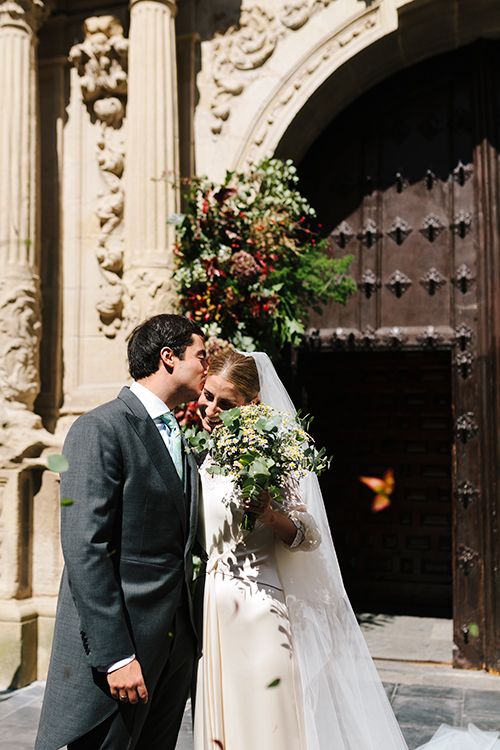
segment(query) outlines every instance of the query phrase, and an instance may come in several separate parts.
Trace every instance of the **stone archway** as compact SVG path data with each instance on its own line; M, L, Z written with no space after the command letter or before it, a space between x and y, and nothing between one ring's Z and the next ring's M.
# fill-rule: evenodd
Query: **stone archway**
M455 0L451 3L423 0L304 0L291 3L278 0L256 0L247 4L238 27L232 27L224 34L202 44L202 68L198 80L200 97L195 122L197 172L219 180L227 169L243 168L270 154L287 154L298 161L326 124L356 97L393 73L426 58L468 44L479 37L500 37L500 21L495 0Z

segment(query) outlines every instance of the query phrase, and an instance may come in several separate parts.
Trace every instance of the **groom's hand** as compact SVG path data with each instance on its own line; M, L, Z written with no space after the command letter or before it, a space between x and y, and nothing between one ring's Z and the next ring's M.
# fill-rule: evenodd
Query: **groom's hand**
M148 700L148 692L144 680L140 665L137 659L135 659L125 666L107 675L107 679L112 697L123 702L128 702L135 704L140 701L146 703Z

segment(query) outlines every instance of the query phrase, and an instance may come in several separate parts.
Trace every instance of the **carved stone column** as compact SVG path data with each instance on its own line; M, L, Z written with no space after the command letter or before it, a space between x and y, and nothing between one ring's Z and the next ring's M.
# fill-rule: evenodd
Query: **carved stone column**
M126 314L130 326L148 315L171 310L175 301L171 282L174 229L166 220L178 207L178 127L175 29L174 20L176 7L175 0L132 0L130 4L131 19L130 28L129 79L127 121L127 148L125 222L125 275L128 298Z
M38 266L39 238L37 84L36 59L37 30L48 11L48 2L40 0L0 0L0 89L2 93L2 105L0 109L0 266L1 270L0 287L0 461L18 458L35 443L45 441L39 417L33 413L34 402L39 391L40 296Z

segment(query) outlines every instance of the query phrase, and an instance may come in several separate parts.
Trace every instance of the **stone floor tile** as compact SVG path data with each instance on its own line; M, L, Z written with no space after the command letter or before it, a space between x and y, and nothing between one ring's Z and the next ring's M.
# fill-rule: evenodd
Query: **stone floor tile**
M483 714L495 713L500 717L500 693L492 691L481 691L467 690L465 696L464 708L465 712Z
M464 698L465 691L461 688L456 688L434 685L425 685L398 685L397 696L418 697L422 697L436 699L450 699L462 701Z
M423 723L427 726L432 726L436 728L442 723L448 723L452 725L458 725L461 719L462 709L461 701L450 699L428 700L422 698L399 696L397 693L392 703L393 709L400 724L409 725L418 725Z
M435 727L429 727L420 725L408 724L401 725L401 729L410 750L413 750L428 741L433 735L436 729Z
M496 731L500 732L500 713L493 714L493 713L484 715L477 713L469 712L465 712L462 721L462 726L467 726L469 722L475 724L480 729L487 731Z

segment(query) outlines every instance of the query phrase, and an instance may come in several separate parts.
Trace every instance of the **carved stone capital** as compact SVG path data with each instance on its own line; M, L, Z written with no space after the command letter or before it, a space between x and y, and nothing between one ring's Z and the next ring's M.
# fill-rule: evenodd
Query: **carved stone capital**
M14 26L29 32L36 32L40 27L48 15L52 4L52 0L0 0L0 30L4 27L10 27Z
M125 96L127 90L128 41L123 34L123 28L119 20L113 16L90 17L84 21L83 26L85 37L84 41L72 47L69 54L70 61L78 71L83 97L88 104L92 104L96 100L106 96Z
M159 5L164 5L168 7L173 15L177 10L177 4L176 0L153 0ZM130 10L144 2L144 0L130 0L129 5Z

